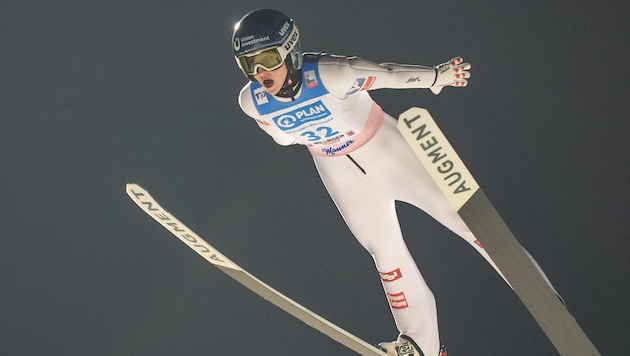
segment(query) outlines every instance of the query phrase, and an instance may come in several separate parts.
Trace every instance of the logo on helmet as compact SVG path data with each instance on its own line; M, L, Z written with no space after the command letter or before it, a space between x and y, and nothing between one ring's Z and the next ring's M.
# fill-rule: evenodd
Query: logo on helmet
M237 50L242 47L245 48L262 42L266 42L270 40L270 36L262 36L257 38L253 35L249 35L244 37L237 38L236 37L234 45L236 51Z
M284 36L289 28L290 26L291 25L287 22L285 22L285 23L279 31L278 33L280 36Z
M298 26L294 26L292 33L290 35L285 43L284 42L283 48L288 52L295 46L298 41L299 37L299 33L297 27Z

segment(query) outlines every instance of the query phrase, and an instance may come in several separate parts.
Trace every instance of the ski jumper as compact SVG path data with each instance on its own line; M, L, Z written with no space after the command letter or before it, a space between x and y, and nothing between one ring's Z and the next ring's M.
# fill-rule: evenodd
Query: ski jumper
M396 120L384 112L371 98L367 91L384 88L429 88L436 79L435 68L420 66L388 63L378 64L359 58L307 53L304 57L302 86L294 100L276 97L267 93L259 83L250 82L240 91L239 102L241 109L280 145L300 144L306 146L312 155L322 181L352 233L373 258L398 329L418 343L426 355L437 355L440 347L436 306L433 295L423 278L404 242L395 208L395 200L411 204L424 211L467 242L490 263L501 276L494 263L444 196L396 128Z

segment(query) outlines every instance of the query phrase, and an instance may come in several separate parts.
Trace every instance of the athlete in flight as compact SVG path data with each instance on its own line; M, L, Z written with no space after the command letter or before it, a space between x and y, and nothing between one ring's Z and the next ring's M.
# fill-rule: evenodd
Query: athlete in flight
M396 128L396 119L385 113L369 95L368 91L385 88L425 88L437 95L445 86L466 87L471 66L458 57L434 67L389 63L377 64L361 58L302 52L298 27L292 19L275 10L263 9L248 13L235 25L232 41L234 54L238 66L250 80L240 92L239 104L243 111L280 145L300 144L306 146L312 156L322 181L352 233L373 258L399 332L397 341L380 343L379 347L390 356L446 356L439 338L435 299L404 243L395 208L395 200L409 203L424 211L470 244L501 274L491 259L436 185Z

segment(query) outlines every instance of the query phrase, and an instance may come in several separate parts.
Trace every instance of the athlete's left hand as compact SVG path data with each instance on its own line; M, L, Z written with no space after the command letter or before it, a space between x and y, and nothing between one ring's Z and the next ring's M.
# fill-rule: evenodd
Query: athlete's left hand
M464 87L467 86L468 82L465 78L470 78L470 72L467 71L472 67L469 63L463 63L463 59L460 57L456 57L447 62L440 64L435 67L436 71L436 79L434 83L429 89L437 96L441 91L444 86Z

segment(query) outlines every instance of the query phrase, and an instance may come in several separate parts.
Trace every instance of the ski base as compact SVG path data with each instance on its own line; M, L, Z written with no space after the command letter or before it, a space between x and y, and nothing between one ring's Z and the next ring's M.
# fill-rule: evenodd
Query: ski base
M306 308L271 287L252 275L230 260L209 244L160 205L145 189L134 183L127 183L126 188L127 194L141 209L201 256L229 276L258 295L298 319L329 337L361 355L370 356L387 356L385 353L361 339Z

